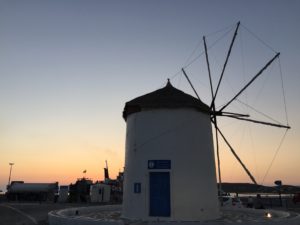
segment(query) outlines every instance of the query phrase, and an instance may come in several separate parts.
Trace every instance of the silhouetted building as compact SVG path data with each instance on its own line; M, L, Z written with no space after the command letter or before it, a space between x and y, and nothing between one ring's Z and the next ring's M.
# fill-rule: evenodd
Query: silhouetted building
M78 179L75 184L70 184L69 189L69 201L72 202L89 202L90 200L90 186L94 183L90 180L85 178L80 178L82 179Z
M56 197L58 193L58 182L52 183L24 183L24 181L12 181L10 186L9 184L7 190L6 196L7 195L8 200L25 201L55 201Z

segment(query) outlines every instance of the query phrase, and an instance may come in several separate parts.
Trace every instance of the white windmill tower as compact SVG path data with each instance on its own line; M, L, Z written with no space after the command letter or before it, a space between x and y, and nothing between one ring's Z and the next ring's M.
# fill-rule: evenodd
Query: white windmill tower
M163 88L132 100L126 103L123 116L127 123L126 140L125 173L123 201L123 217L134 219L151 220L177 220L194 221L219 218L214 156L209 107L197 99L173 87L169 81L167 85Z
M219 184L219 191L221 191L221 177L219 151L219 135L221 136L235 157L249 176L253 183L257 183L255 179L235 151L218 126L217 117L222 116L240 120L289 129L288 125L267 122L251 119L249 115L224 111L228 106L260 76L275 59L279 57L279 52L238 92L227 103L217 110L215 104L217 95L240 23L238 23L235 30L216 89L213 88L205 38L203 37L212 99L210 106L205 105L200 99L197 93L184 69L182 71L192 88L197 98L191 96L173 87L169 81L165 87L127 102L124 109L123 116L127 123L125 163L125 173L123 203L123 210L122 214L124 218L148 220L191 221L197 221L215 219L219 217L219 207L213 145L213 139L211 127L212 122L215 131Z

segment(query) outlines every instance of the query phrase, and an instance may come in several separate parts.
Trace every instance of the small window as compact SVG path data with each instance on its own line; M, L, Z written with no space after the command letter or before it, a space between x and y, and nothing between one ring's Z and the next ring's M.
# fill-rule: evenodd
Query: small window
M141 193L141 183L134 183L134 193Z
M101 196L102 193L102 189L99 189L98 192Z

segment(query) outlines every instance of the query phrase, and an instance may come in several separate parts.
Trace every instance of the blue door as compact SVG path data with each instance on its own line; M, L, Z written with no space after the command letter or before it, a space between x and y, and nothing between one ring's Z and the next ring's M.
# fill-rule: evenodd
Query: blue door
M170 217L170 173L168 172L150 172L150 210L149 215L151 216L166 217Z

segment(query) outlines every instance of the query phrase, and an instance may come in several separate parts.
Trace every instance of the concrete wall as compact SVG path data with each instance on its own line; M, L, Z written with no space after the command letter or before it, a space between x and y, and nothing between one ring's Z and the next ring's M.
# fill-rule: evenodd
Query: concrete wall
M217 197L217 191L214 156L210 116L190 108L182 109L158 109L140 112L129 115L127 119L125 166L123 203L123 210L122 214L124 218L148 220L198 221L203 220L214 219L219 217L219 203ZM155 170L155 172L164 171L170 171L171 187L171 217L149 218L149 177L148 160L171 160L171 170ZM138 194L133 192L133 187L135 182L141 183L141 193Z
M104 184L93 184L95 185L91 185L90 190L90 194L91 202L93 203L108 202L110 201L110 197L111 189L110 185Z

